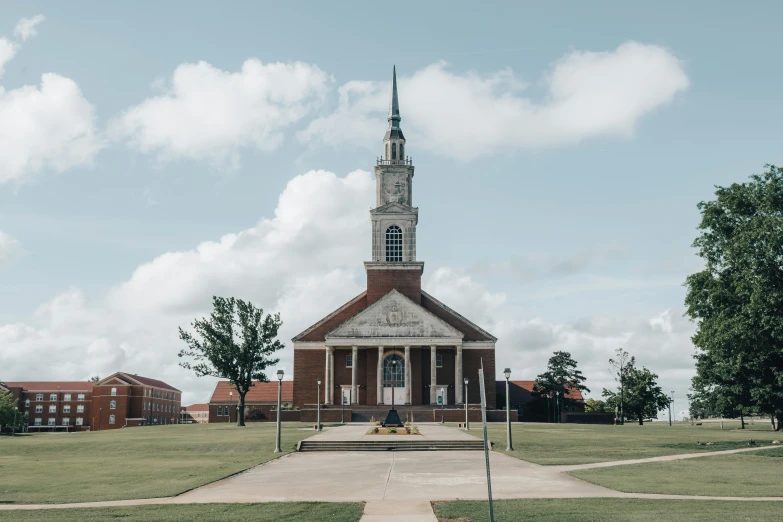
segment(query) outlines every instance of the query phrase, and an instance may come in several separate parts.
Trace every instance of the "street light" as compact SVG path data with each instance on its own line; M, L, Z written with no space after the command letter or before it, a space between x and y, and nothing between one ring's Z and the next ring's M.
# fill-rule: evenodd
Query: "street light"
M506 451L513 451L512 442L512 438L510 416L510 402L509 381L511 373L510 368L505 368L504 373L506 380L506 403L507 425L507 447Z
M468 404L468 386L469 380L468 378L464 378L465 392L465 424L466 430L470 430L469 425Z
M559 413L560 413L559 408L559 398L560 392L556 390L555 413L555 422L558 423L560 422L560 418Z
M445 395L445 388L441 386L441 403L442 409L441 407L442 412L441 419L441 423L443 426L444 422L444 412L446 396Z
M673 400L674 391L671 391L671 398L669 404L669 426L672 426L672 410L671 408Z
M228 420L227 422L231 423L231 410L233 394L233 391L230 391L229 396L230 398L229 403Z
M320 391L321 381L320 377L317 381L318 387L318 392L317 397L318 395L317 404L317 422L316 429L317 431L321 431L320 419Z
M274 452L281 452L280 446L281 444L281 413L282 391L282 383L284 372L281 368L277 372L277 377L279 382L278 389L278 394L276 422L276 446Z

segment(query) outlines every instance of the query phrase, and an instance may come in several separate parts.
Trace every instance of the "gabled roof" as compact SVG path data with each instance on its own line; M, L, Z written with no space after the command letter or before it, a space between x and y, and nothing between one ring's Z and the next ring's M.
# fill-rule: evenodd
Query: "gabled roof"
M62 391L79 391L92 392L94 383L90 382L58 381L27 381L23 382L5 382L4 385L8 387L19 387L26 391L57 391L58 387Z
M432 296L422 290L422 299L421 306L448 323L465 334L464 341L497 341L496 337L484 330Z
M363 310L338 326L326 335L326 339L339 338L378 337L386 337L391 338L402 337L454 338L463 339L463 333L416 303L395 289L392 290Z
M150 386L180 392L180 390L160 380L141 376L124 372L117 372L99 381L96 385L103 385L108 383L113 379L118 379L129 384L142 385Z
M524 404L534 400L533 392L535 381L529 380L527 381L509 381L509 393L512 405ZM583 397L580 390L567 388L568 391L567 396L570 400L582 401ZM496 385L497 393L505 394L505 381L497 380Z
M209 405L205 403L200 403L202 404L194 404L184 407L184 410L188 412L203 411L208 411L209 407Z
M367 292L365 291L360 294L336 310L302 332L292 338L292 342L303 341L324 341L325 334L353 315L366 307L366 298Z
M250 389L245 398L245 403L276 403L278 390L278 382L262 382L254 381L254 385ZM237 402L238 395L235 389L229 385L229 381L218 381L209 402L212 403L226 403L230 401ZM293 381L282 381L282 402L293 402ZM228 395L233 390L233 399Z

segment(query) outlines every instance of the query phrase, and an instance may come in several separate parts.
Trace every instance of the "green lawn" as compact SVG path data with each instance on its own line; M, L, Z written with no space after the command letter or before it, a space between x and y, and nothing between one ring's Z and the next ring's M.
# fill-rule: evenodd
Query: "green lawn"
M727 496L780 496L783 500L783 448L775 448L737 454L668 462L630 465L572 472L573 476L596 484L620 491L629 492L692 495Z
M75 433L50 433L0 438L0 502L39 503L63 503L171 496L230 475L277 457L280 453L273 453L275 437L275 423L251 423L244 429L225 423L139 427L107 431ZM299 423L283 423L281 450L285 453L293 451L297 442L316 433Z
M783 502L757 502L678 500L616 499L587 498L583 499L534 499L500 500L494 502L496 522L534 521L539 522L602 522L608 520L615 522L665 521L670 522L714 522L718 520L742 521L779 520L783 509ZM440 521L455 520L462 522L489 522L487 501L454 501L434 506Z
M160 505L102 508L93 508L54 510L21 510L9 512L0 511L0 514L9 514L8 520L24 522L48 522L55 519L89 522L107 521L122 518L140 522L191 522L197 520L221 522L236 521L275 522L279 521L294 522L326 521L331 522L357 522L362 516L363 508L360 503L291 502L287 503L241 504L208 504Z
M773 432L768 423L758 423L743 431L727 425L722 431L718 423L696 426L689 423L675 423L670 427L667 422L658 421L640 426L636 424L627 424L623 426L604 425L526 423L512 424L513 451L507 454L520 459L543 465L580 464L619 460L625 460L685 453L707 452L747 447L747 442L752 438L759 442L767 444L783 435ZM489 439L494 443L493 449L505 453L506 441L506 426L502 423L488 424ZM472 425L471 434L481 437L480 422ZM715 443L709 446L697 446L696 441Z

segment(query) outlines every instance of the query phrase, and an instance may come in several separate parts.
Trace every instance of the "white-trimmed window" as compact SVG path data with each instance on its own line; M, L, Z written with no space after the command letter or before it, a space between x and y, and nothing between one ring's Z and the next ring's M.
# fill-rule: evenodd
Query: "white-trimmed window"
M386 229L386 262L400 262L403 260L402 249L402 230L396 225L392 225Z
M110 415L109 418L109 424L113 425L114 423L115 425L115 415Z
M63 408L63 413L70 413L71 411L71 406L69 405L64 405Z
M76 413L83 413L84 411L84 405L80 404L81 405L77 405Z
M80 426L83 425L83 418L81 417L77 417L75 423L76 426Z
M72 399L71 400L72 395L69 393L65 394L64 393L63 401L71 401Z
M42 420L39 416L38 418L35 418L34 423L35 426L41 426L42 424Z
M222 416L223 414L223 410L222 406L218 406L217 409L217 416Z
M38 393L37 395L36 393L36 401L43 401L43 395L42 393Z
M112 409L116 409L116 402L115 400L111 400L110 403L109 408Z
M50 417L46 420L48 420L48 425L51 426L55 426L56 422L56 418L52 417Z
M30 400L28 399L26 399L25 403L25 407L29 407L30 405Z
M56 413L56 405L50 405L48 410L50 414L51 413Z
M442 368L443 366L443 361L442 354L436 354L436 368Z
M39 404L35 406L35 412L38 413L42 413L43 411L43 406L40 404Z
M352 368L353 366L353 355L351 354L347 354L346 357L346 368Z
M77 395L77 401L84 401L85 399L85 395L82 393Z
M57 395L56 393L52 393L51 395L50 393L49 400L52 401L57 401Z
M116 387L112 387L111 390L111 396L116 396L117 394L117 389Z
M70 418L68 417L63 417L62 420L62 425L65 426L69 426L70 424Z

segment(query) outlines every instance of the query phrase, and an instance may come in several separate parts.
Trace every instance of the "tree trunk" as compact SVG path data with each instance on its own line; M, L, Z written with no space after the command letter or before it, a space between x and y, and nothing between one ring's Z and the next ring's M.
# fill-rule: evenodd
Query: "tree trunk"
M247 392L242 392L238 391L239 399L237 406L237 427L245 427L244 416L244 412L245 396Z
M740 410L741 424L741 429L743 429L744 431L745 427L744 414L742 410Z
M638 422L640 426L644 424L644 416L642 411L641 411L639 412L638 413Z
M775 421L775 416L773 415L771 415L771 422L773 431L778 431L776 430Z
M783 411L779 411L777 414L777 426L774 427L775 431L779 431L783 430Z

